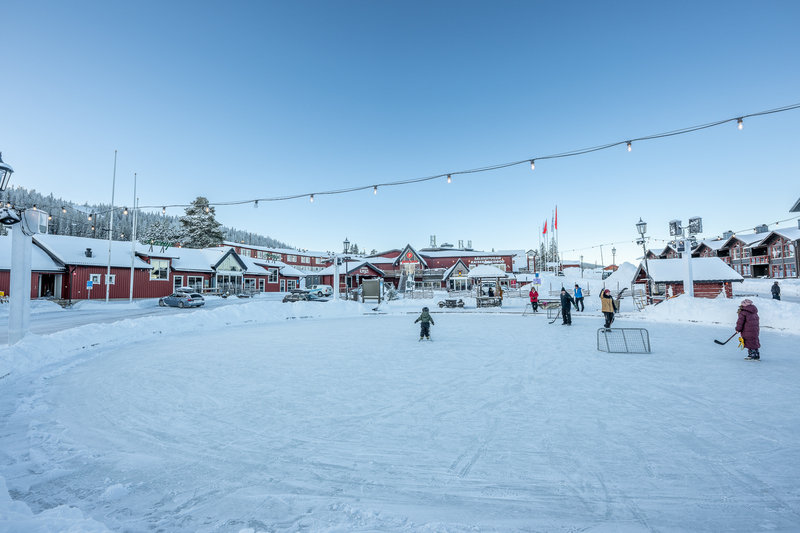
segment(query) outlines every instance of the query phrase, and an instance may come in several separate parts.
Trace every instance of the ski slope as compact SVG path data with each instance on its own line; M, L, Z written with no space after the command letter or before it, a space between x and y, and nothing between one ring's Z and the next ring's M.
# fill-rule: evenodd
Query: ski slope
M732 334L736 302L723 301L711 322L672 322L668 311L680 298L663 304L667 317L622 314L614 326L648 327L654 352L647 355L609 354L596 351L596 330L603 322L591 297L585 314L573 312L573 326L548 325L545 315L521 317L523 299L510 302L499 312L470 309L438 312L431 300L388 302L375 314L368 305L346 302L284 304L260 300L206 311L84 326L29 339L0 353L13 373L0 381L2 474L8 490L0 490L0 531L177 531L181 532L488 531L800 531L800 392L796 386L800 365L796 347L800 329L762 329L762 363L746 362L733 342L721 348L712 342ZM417 343L419 326L412 323L423 304L434 311L433 343ZM709 314L702 301L694 306L684 303L681 318ZM734 315L727 324L711 323L727 313ZM781 301L788 314L800 306Z

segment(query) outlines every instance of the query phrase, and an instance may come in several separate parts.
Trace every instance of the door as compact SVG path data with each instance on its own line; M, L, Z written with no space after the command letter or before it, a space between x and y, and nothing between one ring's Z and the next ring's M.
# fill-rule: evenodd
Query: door
M183 287L183 276L176 276L178 275L174 276L174 290L176 291L182 287Z
M259 290L260 292L264 292L265 290L265 280L263 279L259 279Z
M286 281L285 279L281 279L280 282L280 290L281 292L285 292L286 290Z

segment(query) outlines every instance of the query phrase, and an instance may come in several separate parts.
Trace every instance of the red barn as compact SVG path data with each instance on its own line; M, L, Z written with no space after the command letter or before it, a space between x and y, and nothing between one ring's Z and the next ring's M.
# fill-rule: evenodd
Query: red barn
M634 284L647 284L653 286L654 300L659 301L680 294L684 292L684 259L655 259L640 263L634 278ZM717 257L691 258L695 297L710 298L717 298L723 291L726 298L732 298L732 282L743 282L743 277Z

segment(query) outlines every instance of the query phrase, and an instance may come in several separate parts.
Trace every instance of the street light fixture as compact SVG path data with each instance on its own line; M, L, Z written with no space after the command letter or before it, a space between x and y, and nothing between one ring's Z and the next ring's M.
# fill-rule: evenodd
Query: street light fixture
M7 187L10 180L11 175L14 171L12 167L2 161L2 152L0 152L0 192L5 191Z
M347 237L343 243L344 249L344 254L348 254L349 252L349 247L350 243Z
M641 244L643 248L645 266L647 273L648 278L650 275L648 260L648 253L645 245L646 243L646 239L645 235L647 227L647 223L643 221L640 216L640 221L636 225L637 230L641 237L637 240L637 244ZM650 301L652 301L652 283L647 282L648 290Z

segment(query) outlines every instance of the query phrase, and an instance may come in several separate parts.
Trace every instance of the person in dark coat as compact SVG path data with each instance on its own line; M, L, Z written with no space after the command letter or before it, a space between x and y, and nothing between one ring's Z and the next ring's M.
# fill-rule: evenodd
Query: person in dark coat
M535 287L531 289L529 294L532 308L533 312L536 313L538 312L538 296L539 296L538 292Z
M421 315L415 320L415 323L421 322L420 341L423 337L429 339L430 337L430 325L434 324L433 318L429 313L429 307L423 307Z
M575 304L573 297L567 293L565 288L562 287L560 296L561 300L561 309L563 320L562 325L571 325L571 306Z
M780 287L777 280L776 280L771 288L771 291L773 299L781 301L780 295L780 291L781 293Z
M576 310L582 312L585 310L584 302L584 298L582 292L582 290L576 282L574 291L574 295L576 303Z
M738 311L738 318L735 329L740 335L744 341L744 347L748 349L748 359L755 360L760 360L759 321L758 310L751 300L745 298L742 302Z

